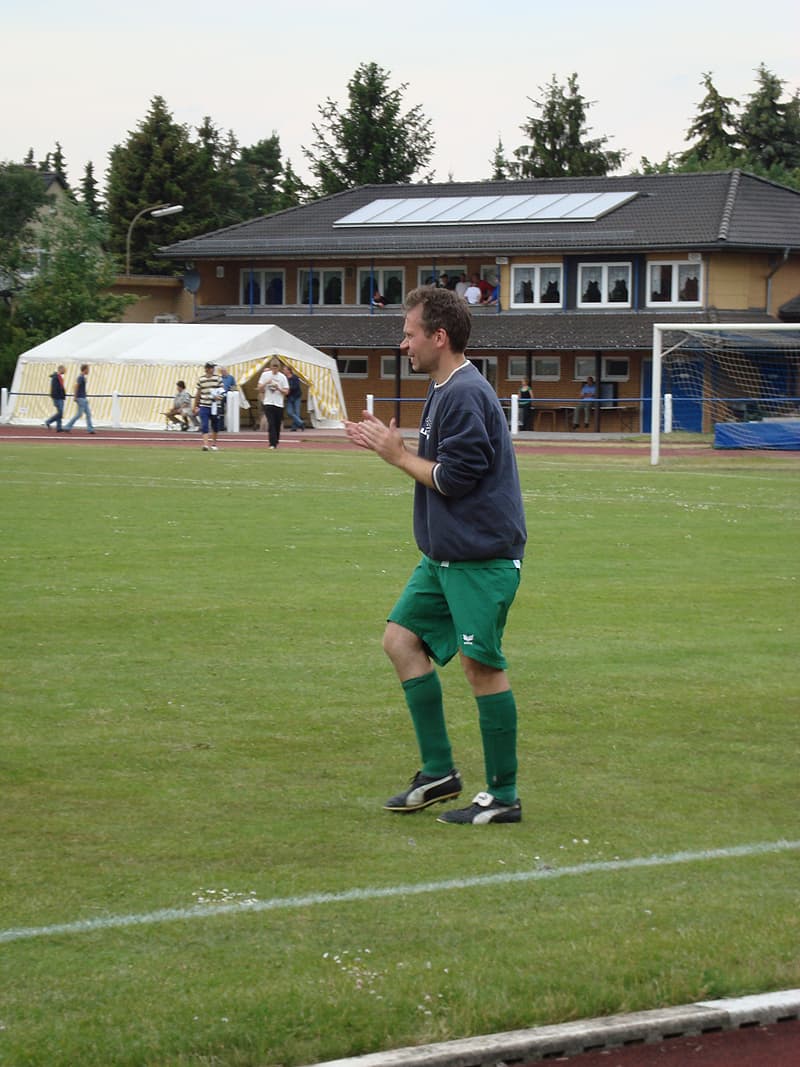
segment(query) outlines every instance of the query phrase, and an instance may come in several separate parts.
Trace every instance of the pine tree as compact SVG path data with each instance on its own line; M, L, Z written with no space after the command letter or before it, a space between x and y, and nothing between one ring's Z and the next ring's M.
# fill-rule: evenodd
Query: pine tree
M681 160L686 161L694 160L699 163L710 163L723 168L729 165L736 153L737 145L735 133L737 121L733 109L738 106L738 101L731 97L722 96L713 85L711 73L703 73L702 83L707 93L698 106L698 111L686 135L687 142L695 138L694 144L682 154Z
M198 141L191 182L192 210L207 219L206 228L215 229L242 221L250 216L247 200L236 179L235 169L238 152L238 143L231 130L224 137L208 115L197 129Z
M516 162L510 164L511 175L516 178L580 176L603 176L620 167L626 155L625 151L612 151L604 148L608 141L607 137L589 139L585 116L591 104L580 93L576 73L569 75L565 88L559 85L554 74L548 86L540 88L543 100L529 99L541 113L539 117L529 117L521 128L531 142L514 150Z
M281 181L278 207L282 209L297 206L311 199L312 193L308 186L295 172L290 159L286 160Z
M85 164L84 176L81 183L81 200L89 215L93 217L98 217L101 213L100 203L97 194L98 184L94 176L94 170L93 163L90 161Z
M55 150L52 154L50 167L51 171L61 179L67 188L69 188L66 172L66 165L61 144L57 140Z
M253 145L242 148L234 168L237 181L246 200L247 218L270 214L282 206L280 183L283 172L280 143L278 135L274 130L270 137L259 141Z
M107 177L106 214L109 226L110 247L121 264L124 259L129 226L143 208L163 204L183 204L184 213L158 219L146 214L131 232L131 273L164 273L168 265L153 255L157 248L197 233L215 229L215 216L210 214L209 198L203 184L207 168L197 145L191 141L188 128L174 121L162 97L155 96L145 117L123 144L115 145L110 154L110 164Z
M510 173L511 165L505 156L504 148L501 137L498 135L498 141L492 158L490 161L492 168L491 180L508 180Z
M784 82L766 68L762 62L757 69L757 88L750 96L739 118L738 131L745 154L750 161L769 173L776 168L789 170L800 167L800 116L797 95L788 103L781 103Z
M403 95L408 86L404 83L397 89L389 89L389 72L372 62L360 65L348 83L348 105L343 111L330 97L319 109L322 121L312 126L316 139L312 148L303 148L318 183L315 192L319 195L327 195L365 184L408 183L430 160L435 144L430 120L425 118L419 104L402 114Z

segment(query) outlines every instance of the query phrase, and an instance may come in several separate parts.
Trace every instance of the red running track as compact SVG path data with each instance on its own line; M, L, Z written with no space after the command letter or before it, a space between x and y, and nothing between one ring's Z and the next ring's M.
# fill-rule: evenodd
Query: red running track
M566 1063L573 1067L800 1067L800 1019L762 1025L750 1026L691 1037L672 1038L655 1044L643 1044L579 1053L547 1060L552 1063ZM532 1064L527 1067L540 1067Z

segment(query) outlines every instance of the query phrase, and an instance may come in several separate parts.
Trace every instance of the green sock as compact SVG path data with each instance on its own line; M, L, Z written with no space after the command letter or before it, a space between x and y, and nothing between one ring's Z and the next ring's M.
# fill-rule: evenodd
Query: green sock
M516 779L517 771L516 743L517 731L517 710L512 690L507 690L500 693L477 697L480 727L483 744L485 768L488 792L502 802L511 803L517 799Z
M453 769L452 751L445 723L440 678L435 670L425 675L407 680L402 683L407 704L413 721L422 762L421 772L430 776L444 776Z

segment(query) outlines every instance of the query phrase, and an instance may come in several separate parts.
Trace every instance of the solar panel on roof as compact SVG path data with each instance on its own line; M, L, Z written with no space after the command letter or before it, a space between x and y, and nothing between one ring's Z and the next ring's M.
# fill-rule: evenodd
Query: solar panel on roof
M575 221L595 221L638 195L632 191L612 192L484 196L393 198L377 199L336 221L335 226L394 226L467 224Z

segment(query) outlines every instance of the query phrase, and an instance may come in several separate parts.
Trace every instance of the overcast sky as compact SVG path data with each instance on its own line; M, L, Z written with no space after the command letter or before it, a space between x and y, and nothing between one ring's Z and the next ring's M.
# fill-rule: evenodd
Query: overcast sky
M405 110L418 103L432 122L437 146L432 163L439 181L489 178L491 157L500 136L508 155L525 140L519 127L534 110L529 100L555 75L561 84L575 71L583 97L595 102L587 115L593 136L608 136L609 148L628 151L627 170L685 147L684 138L703 93L701 78L709 70L720 93L743 100L755 87L755 70L761 62L786 82L786 96L800 89L800 2L779 0L742 7L727 0L674 0L659 4L625 0L494 0L413 0L365 3L354 0L301 0L282 4L261 0L114 3L82 0L53 5L51 0L4 0L0 97L4 100L0 160L21 162L30 147L38 161L60 141L72 184L78 185L89 159L102 185L111 149L140 124L154 95L162 95L175 120L195 128L207 114L222 131L232 130L243 146L278 132L283 152L303 178L309 175L301 145L311 146L319 106L328 96L344 106L347 82L360 63L374 61L391 73L391 87L406 83Z

